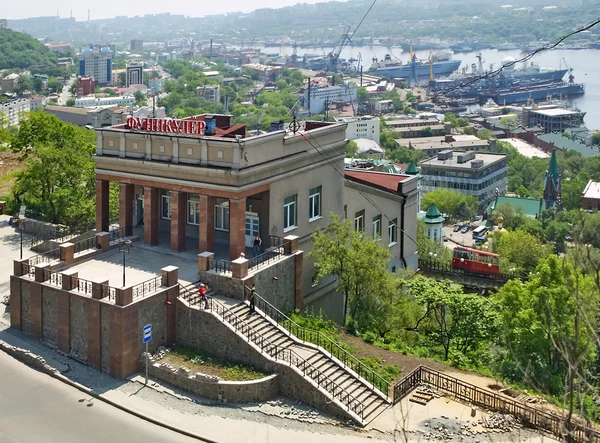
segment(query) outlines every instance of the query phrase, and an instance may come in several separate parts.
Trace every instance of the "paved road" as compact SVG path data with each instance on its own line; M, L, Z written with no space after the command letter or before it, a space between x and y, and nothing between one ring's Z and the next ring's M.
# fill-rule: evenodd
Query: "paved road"
M94 399L75 389L42 373L35 371L0 351L0 430L3 443L57 442L66 443L142 442L146 443L181 442L194 442L198 441L151 424Z
M77 78L76 76L72 76L68 81L68 83L64 86L63 90L59 96L58 103L58 105L64 106L65 105L67 100L72 97L69 91L70 88L72 84L76 79Z

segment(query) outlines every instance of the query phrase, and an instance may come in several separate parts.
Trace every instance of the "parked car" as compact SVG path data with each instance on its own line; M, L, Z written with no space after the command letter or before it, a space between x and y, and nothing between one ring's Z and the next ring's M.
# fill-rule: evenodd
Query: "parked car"
M454 226L453 232L457 232L461 230L463 226L459 223Z
M470 229L470 226L468 225L464 225L461 230L460 232L463 234L467 233Z

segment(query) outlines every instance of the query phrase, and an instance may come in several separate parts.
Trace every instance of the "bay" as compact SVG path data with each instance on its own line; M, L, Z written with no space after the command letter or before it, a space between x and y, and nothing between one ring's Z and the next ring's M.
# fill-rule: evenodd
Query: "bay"
M571 105L587 113L584 120L588 129L600 130L600 50L588 49L576 50L554 49L538 53L529 62L536 62L542 67L557 69L564 67L572 68L576 83L583 83L585 87L585 95L568 100ZM373 58L383 59L387 53L393 57L407 63L410 56L399 47L375 46L345 46L341 52L340 57L346 59L361 58L364 72L366 72L372 63ZM491 63L497 69L505 57L510 56L518 59L524 56L519 50L501 51L494 49L454 54L453 59L462 61L461 68L468 65L470 70L471 63L477 63L477 55L481 52L484 63L484 68L489 68ZM281 55L292 55L293 47L284 45L283 47L256 47L267 53L277 53ZM297 48L297 54L301 57L304 53L326 56L333 48L312 48ZM418 58L428 59L429 51L416 51ZM569 78L567 74L565 80Z

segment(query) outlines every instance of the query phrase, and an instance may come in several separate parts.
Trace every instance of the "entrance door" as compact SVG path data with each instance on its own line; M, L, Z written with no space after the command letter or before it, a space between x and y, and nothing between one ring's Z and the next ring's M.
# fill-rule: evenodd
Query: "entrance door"
M259 218L258 214L254 213L248 213L247 211L245 222L245 243L246 247L253 247L253 240L255 236L259 233Z

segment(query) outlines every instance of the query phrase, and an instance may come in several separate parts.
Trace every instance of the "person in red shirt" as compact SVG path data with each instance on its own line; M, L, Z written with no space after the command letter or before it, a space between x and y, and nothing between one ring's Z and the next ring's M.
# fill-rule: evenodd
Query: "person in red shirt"
M201 297L201 301L204 301L205 307L204 305L204 309L208 309L209 307L207 295L208 287L203 283L201 283L199 289L199 294Z

